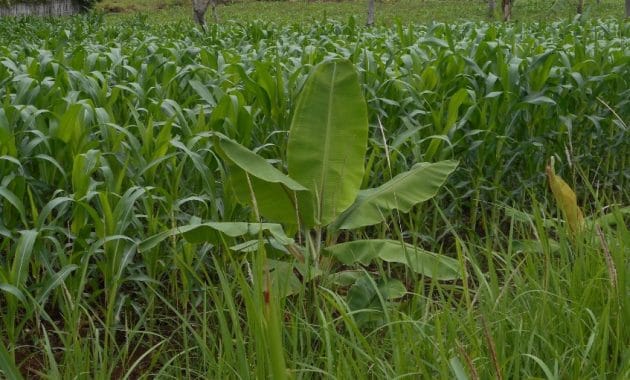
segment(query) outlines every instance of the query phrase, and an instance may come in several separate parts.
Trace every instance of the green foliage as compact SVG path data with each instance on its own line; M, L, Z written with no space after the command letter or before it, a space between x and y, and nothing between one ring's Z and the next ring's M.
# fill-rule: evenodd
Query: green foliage
M441 256L431 252L428 252L408 244L401 244L397 241L373 239L375 240L360 240L337 244L326 248L335 257L345 264L352 264L358 262L368 265L373 260L377 258L386 262L390 262L403 263L410 267L414 272L439 280L455 280L461 277L462 271L457 260L452 258Z
M291 1L279 1L240 0L229 2L218 2L217 12L220 22L231 21L242 23L257 22L261 20L285 25L298 24L302 25L325 21L347 22L347 28L356 29L365 22L366 12L366 0L320 1L299 0ZM416 24L494 21L502 21L501 8L497 7L495 15L488 17L488 3L484 1L463 2L458 0L398 0L376 2L375 22L377 26L386 26L391 27L400 21L403 25ZM111 13L112 18L128 18L137 12L152 14L149 23L163 24L178 19L190 19L190 4L182 0L104 0L96 8ZM568 1L547 2L540 0L514 0L512 14L514 22L548 22L564 20L569 21L576 17L576 3ZM580 16L580 20L615 18L620 19L626 16L623 1L615 0L590 0L585 2L585 12ZM215 21L209 11L207 17L209 22Z
M315 68L305 83L295 108L289 134L287 150L287 163L289 175L306 186L310 190L311 198L303 201L298 197L302 209L315 209L316 225L328 225L354 202L364 175L364 165L368 132L367 107L361 91L356 71L349 61L322 63Z
M443 161L436 163L420 163L413 166L411 170L399 174L384 184L376 188L363 190L359 192L354 203L340 215L333 225L333 229L354 229L379 223L394 210L399 210L403 212L409 212L413 206L430 199L437 195L439 188L443 185L449 174L453 172L457 166L457 161Z
M525 24L464 23L397 26L367 30L352 24L321 22L308 25L280 26L260 22L214 25L204 34L187 22L152 25L146 16L106 22L100 15L64 19L3 19L0 25L0 331L0 377L22 377L88 378L266 378L287 368L293 377L449 378L460 377L497 378L496 367L505 378L626 378L630 376L628 278L629 130L630 68L627 47L630 29L627 22L612 20ZM352 178L355 197L345 208L333 208L324 222L300 223L298 195L319 188L294 178L292 122L312 101L298 100L312 84L308 75L319 73L325 60L356 69L349 91L360 94L368 108L341 110L368 129L355 144L365 146L361 179ZM562 225L543 170L550 155L558 161L558 173L575 192L577 204L586 214L583 240L572 237ZM436 259L444 270L430 273Z
M257 218L279 216L283 219L287 217L304 229L315 227L316 237L314 242L310 242L310 233L306 232L305 237L310 244L306 249L316 266L319 260L322 228L329 225L347 229L368 226L384 222L393 210L409 211L411 207L433 197L457 164L453 161L418 166L400 175L378 188L364 190L361 197L359 189L363 177L368 130L365 101L360 91L358 79L354 67L347 61L327 61L318 65L307 79L297 102L290 128L287 155L289 175L302 182L304 186L278 171L252 152L220 135L218 144L228 161L238 166L235 178L230 174L235 189L245 189L249 194L241 195L241 200L253 208ZM379 258L386 261L404 263L418 273L439 279L455 280L461 273L457 261L393 241L359 240L352 247L361 251L383 252L354 260L347 259L357 257L349 245L341 245L330 248L346 265L359 261L368 266L371 259ZM250 177L258 178L255 188ZM413 259L402 259L408 255L414 255ZM333 227L328 229L331 233L337 230Z
M297 224L299 219L296 196L300 192L305 192L309 190L274 167L263 158L250 151L233 140L223 137L218 142L218 148L224 155L230 175L229 180L230 188L241 203L254 205L260 213L270 219L288 224ZM300 212L305 216L303 208Z

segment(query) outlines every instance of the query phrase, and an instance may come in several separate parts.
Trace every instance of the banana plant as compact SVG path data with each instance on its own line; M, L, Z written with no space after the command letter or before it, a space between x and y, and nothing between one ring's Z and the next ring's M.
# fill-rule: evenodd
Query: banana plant
M268 242L308 261L317 271L321 255L328 254L344 264L368 264L374 260L403 263L417 273L440 280L459 279L462 269L456 259L430 252L402 241L381 239L375 240L358 240L336 244L337 237L343 230L352 230L384 222L394 211L407 212L415 205L432 198L457 166L457 161L444 161L433 163L419 163L376 188L360 189L364 177L368 135L367 107L355 69L348 60L332 60L317 65L306 81L297 101L290 128L287 149L287 173L278 169L264 158L223 134L213 133L215 149L224 162L227 173L226 191L231 191L239 202L251 207L258 227L245 231L251 235L270 232ZM194 229L209 228L208 223L185 227L150 240L151 247L167 235L183 233L186 238ZM303 242L302 246L286 236L285 231L297 232ZM278 276L291 283L292 270L278 271ZM213 223L211 228L218 231L230 224Z

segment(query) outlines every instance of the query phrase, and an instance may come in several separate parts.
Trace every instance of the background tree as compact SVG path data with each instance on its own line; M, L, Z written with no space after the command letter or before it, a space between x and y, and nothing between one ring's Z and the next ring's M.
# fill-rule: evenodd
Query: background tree
M493 18L495 13L496 1L494 0L488 0L488 16L489 18Z
M370 27L374 25L375 10L375 0L368 0L368 13L366 25Z
M216 6L216 0L192 0L193 12L193 17L194 21L200 25L204 31L207 31L207 27L205 19L205 14L207 10L210 5L212 6L212 11L215 22L217 21Z
M506 21L510 21L511 17L511 0L502 0L503 20Z
M630 0L626 0L625 2L626 16L626 17L630 18Z

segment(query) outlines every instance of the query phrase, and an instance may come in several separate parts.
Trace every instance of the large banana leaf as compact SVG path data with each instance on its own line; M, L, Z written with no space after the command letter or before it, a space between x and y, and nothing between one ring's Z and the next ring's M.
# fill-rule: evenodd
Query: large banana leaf
M406 213L415 205L433 197L444 183L447 178L455 169L458 165L457 161L442 161L435 163L423 163L417 164L410 170L400 174L379 187L360 191L355 201L331 226L332 230L341 229L352 229L375 224L383 221L395 208Z
M441 255L421 249L412 245L398 241L390 240L378 240L360 240L334 245L326 248L327 251L344 264L348 265L353 264L358 262L364 265L368 265L372 260L378 258L384 261L389 262L403 263L415 272L439 280L454 280L460 278L461 274L461 267L458 261L450 257Z
M333 61L323 63L317 66L308 78L298 99L291 125L287 150L289 176L308 188L312 194L309 198L299 194L298 200L304 209L306 203L314 204L319 225L327 225L353 203L360 188L364 172L364 160L367 147L368 125L366 102L362 94L357 74L352 64L347 61Z
M289 224L297 224L299 215L301 219L312 220L312 211L297 209L297 192L309 192L306 188L271 165L263 158L234 141L225 137L221 137L217 144L227 162L230 174L229 179L235 195L240 202L254 206L254 200L261 215L265 216L268 220Z
M182 235L189 243L200 243L207 242L217 244L221 243L221 235L230 237L251 236L257 236L261 233L265 233L269 234L279 243L285 245L292 244L294 240L286 236L280 224L268 223L224 222L207 222L205 223L193 224L182 226L160 233L142 241L139 245L139 251L147 251L155 247L161 242L166 239L173 236Z

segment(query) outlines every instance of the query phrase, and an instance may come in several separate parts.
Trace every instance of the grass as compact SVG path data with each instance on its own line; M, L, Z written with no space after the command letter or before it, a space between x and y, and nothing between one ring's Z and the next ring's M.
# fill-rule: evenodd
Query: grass
M118 19L96 15L56 20L6 19L0 28L0 376L32 378L350 378L565 379L630 377L630 322L628 153L629 23L615 19L506 24L475 22L424 25L401 23L369 30L345 21L280 26L266 22L225 22L202 34L183 18L159 25L143 14ZM212 133L221 132L257 152L282 171L294 103L311 68L329 56L348 58L356 66L367 103L370 125L364 187L374 187L419 162L455 158L461 165L434 199L375 226L348 231L339 241L373 238L404 241L458 260L467 268L457 281L438 281L409 270L406 266L375 260L368 265L343 265L324 253L319 268L325 273L313 280L281 246L264 244L270 236L236 237L211 232L193 241L172 229L209 221L257 223L256 210L239 203L230 187L227 166L211 140ZM557 170L573 188L586 217L584 231L572 234L547 187L544 169L550 156L557 157ZM297 282L298 292L286 298L269 292L270 262ZM298 243L316 239L285 226ZM234 247L251 239L258 243L254 250L238 250Z
M367 10L365 1L268 1L240 0L217 6L217 13L221 22L231 21L246 22L261 20L282 24L303 23L325 20L347 21L351 17L355 17L358 23L364 22ZM385 0L376 2L376 24L390 26L399 21L404 24L413 23L471 21L489 21L486 2L477 0L465 1L443 0ZM96 8L106 12L121 13L145 12L153 15L152 20L163 22L175 19L190 19L191 9L189 4L180 0L142 0L138 1L120 0L105 0L98 4ZM552 21L575 18L577 2L565 1L546 2L538 0L519 0L514 3L513 16L515 22ZM590 18L624 17L623 2L609 0L597 1L586 1L584 16ZM213 20L209 9L207 16L209 21ZM495 19L500 20L498 12Z
M498 378L628 378L630 368L623 358L628 356L628 332L623 326L628 320L627 251L630 235L624 225L606 230L609 248L618 271L617 286L612 286L599 245L576 245L560 239L561 249L553 252L529 252L510 249L500 252L491 252L483 239L462 245L475 276L468 298L463 298L457 286L424 282L420 288L430 288L432 293L412 293L401 303L385 303L382 309L387 322L373 329L360 328L354 320L357 315L341 297L324 283L293 298L271 301L282 314L266 320L261 292L250 280L242 259L230 258L225 264L214 258L208 263L213 272L194 275L195 283L189 290L175 290L178 282L138 285L145 297L155 300L136 317L124 316L113 330L86 310L76 316L85 323L74 337L67 336L68 328L55 330L55 317L42 313L41 332L36 334L41 344L15 347L23 371L33 377L37 370L55 376L51 369L57 368L65 376L88 372L92 378L122 378L153 375L161 378L236 377L281 378L274 366L274 352L281 352L294 378L389 378L393 377ZM270 341L270 324L281 326L282 347L274 346ZM105 344L100 335L109 332L119 337ZM201 257L192 264L198 268L205 259ZM543 240L549 238L543 230L538 232Z

